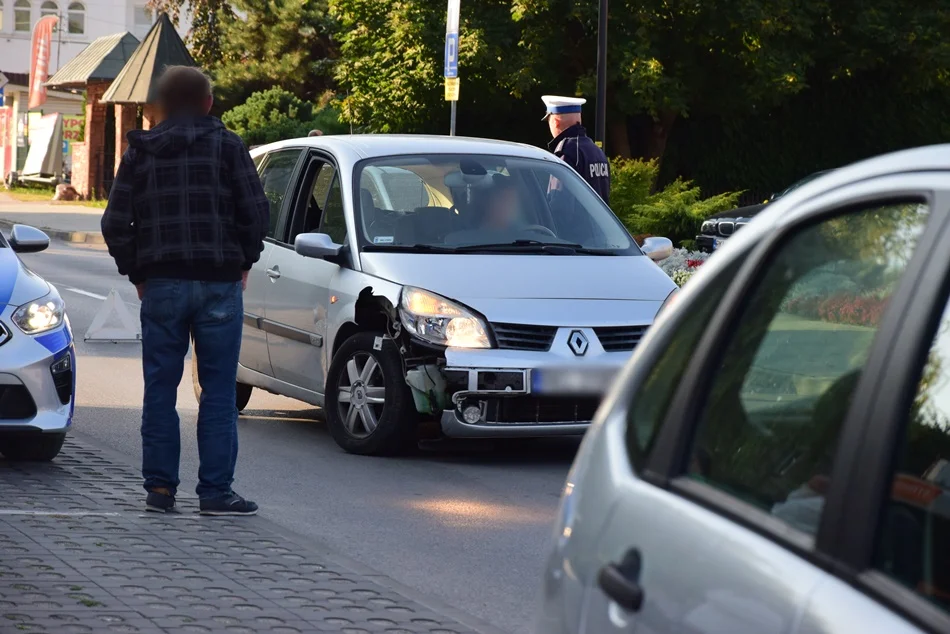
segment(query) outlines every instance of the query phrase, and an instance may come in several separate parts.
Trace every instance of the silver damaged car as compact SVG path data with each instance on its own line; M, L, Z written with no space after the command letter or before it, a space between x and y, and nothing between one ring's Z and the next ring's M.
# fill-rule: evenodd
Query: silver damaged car
M342 449L359 454L395 454L427 431L452 437L502 437L584 433L600 400L538 394L533 387L533 371L548 364L621 367L676 286L654 262L670 255L671 241L652 237L640 248L612 212L577 174L555 156L534 147L494 141L443 137L365 135L295 139L257 148L252 153L271 205L270 227L261 263L251 271L245 298L245 324L239 368L238 409L244 409L254 387L324 407L329 430Z

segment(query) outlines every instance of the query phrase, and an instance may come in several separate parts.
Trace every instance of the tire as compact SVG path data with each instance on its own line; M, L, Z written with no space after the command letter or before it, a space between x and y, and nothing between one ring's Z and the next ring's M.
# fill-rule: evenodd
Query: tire
M347 452L360 455L392 455L404 452L415 444L418 418L411 393L404 376L402 363L397 346L390 338L371 332L360 332L345 341L332 359L327 376L325 392L325 409L328 429L336 443ZM372 402L382 391L382 403ZM375 349L376 342L382 336L381 349ZM340 402L342 394L348 394L349 401ZM370 359L375 366L366 374ZM355 369L356 381L351 374L351 369ZM355 405L358 398L363 405ZM351 360L356 366L350 367Z
M37 434L19 435L0 438L0 451L7 460L15 462L49 462L58 456L64 443L66 435L62 433L50 434L35 433Z
M239 413L243 412L247 406L251 397L253 390L252 386L238 382L236 385L236 406ZM193 388L196 399L200 404L202 389L198 377L198 372L197 355L192 344L192 368Z

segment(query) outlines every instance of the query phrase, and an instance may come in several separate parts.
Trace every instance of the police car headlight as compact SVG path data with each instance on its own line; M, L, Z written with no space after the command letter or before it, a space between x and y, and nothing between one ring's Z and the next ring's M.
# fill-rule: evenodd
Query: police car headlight
M34 335L51 330L61 325L64 321L65 309L63 300L57 295L51 293L46 296L23 305L17 308L12 315L12 320L23 333Z
M490 348L491 344L484 322L462 306L433 293L412 287L406 287L402 293L399 312L402 324L414 335L427 342L442 346L458 348Z

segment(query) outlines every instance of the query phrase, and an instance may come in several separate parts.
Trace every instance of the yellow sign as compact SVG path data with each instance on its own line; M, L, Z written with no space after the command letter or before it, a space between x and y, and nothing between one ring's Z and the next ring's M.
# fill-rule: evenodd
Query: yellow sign
M84 118L79 115L63 115L63 127L64 141L71 142L77 142L82 141L84 125Z
M458 101L459 93L459 77L454 77L452 78L445 78L445 101Z

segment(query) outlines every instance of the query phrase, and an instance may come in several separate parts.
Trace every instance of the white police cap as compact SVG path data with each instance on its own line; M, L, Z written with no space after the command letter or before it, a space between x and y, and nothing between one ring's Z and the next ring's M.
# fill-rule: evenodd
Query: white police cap
M541 97L546 107L546 113L542 119L545 120L552 114L580 113L582 105L586 104L586 99L582 98L561 96L545 95Z

